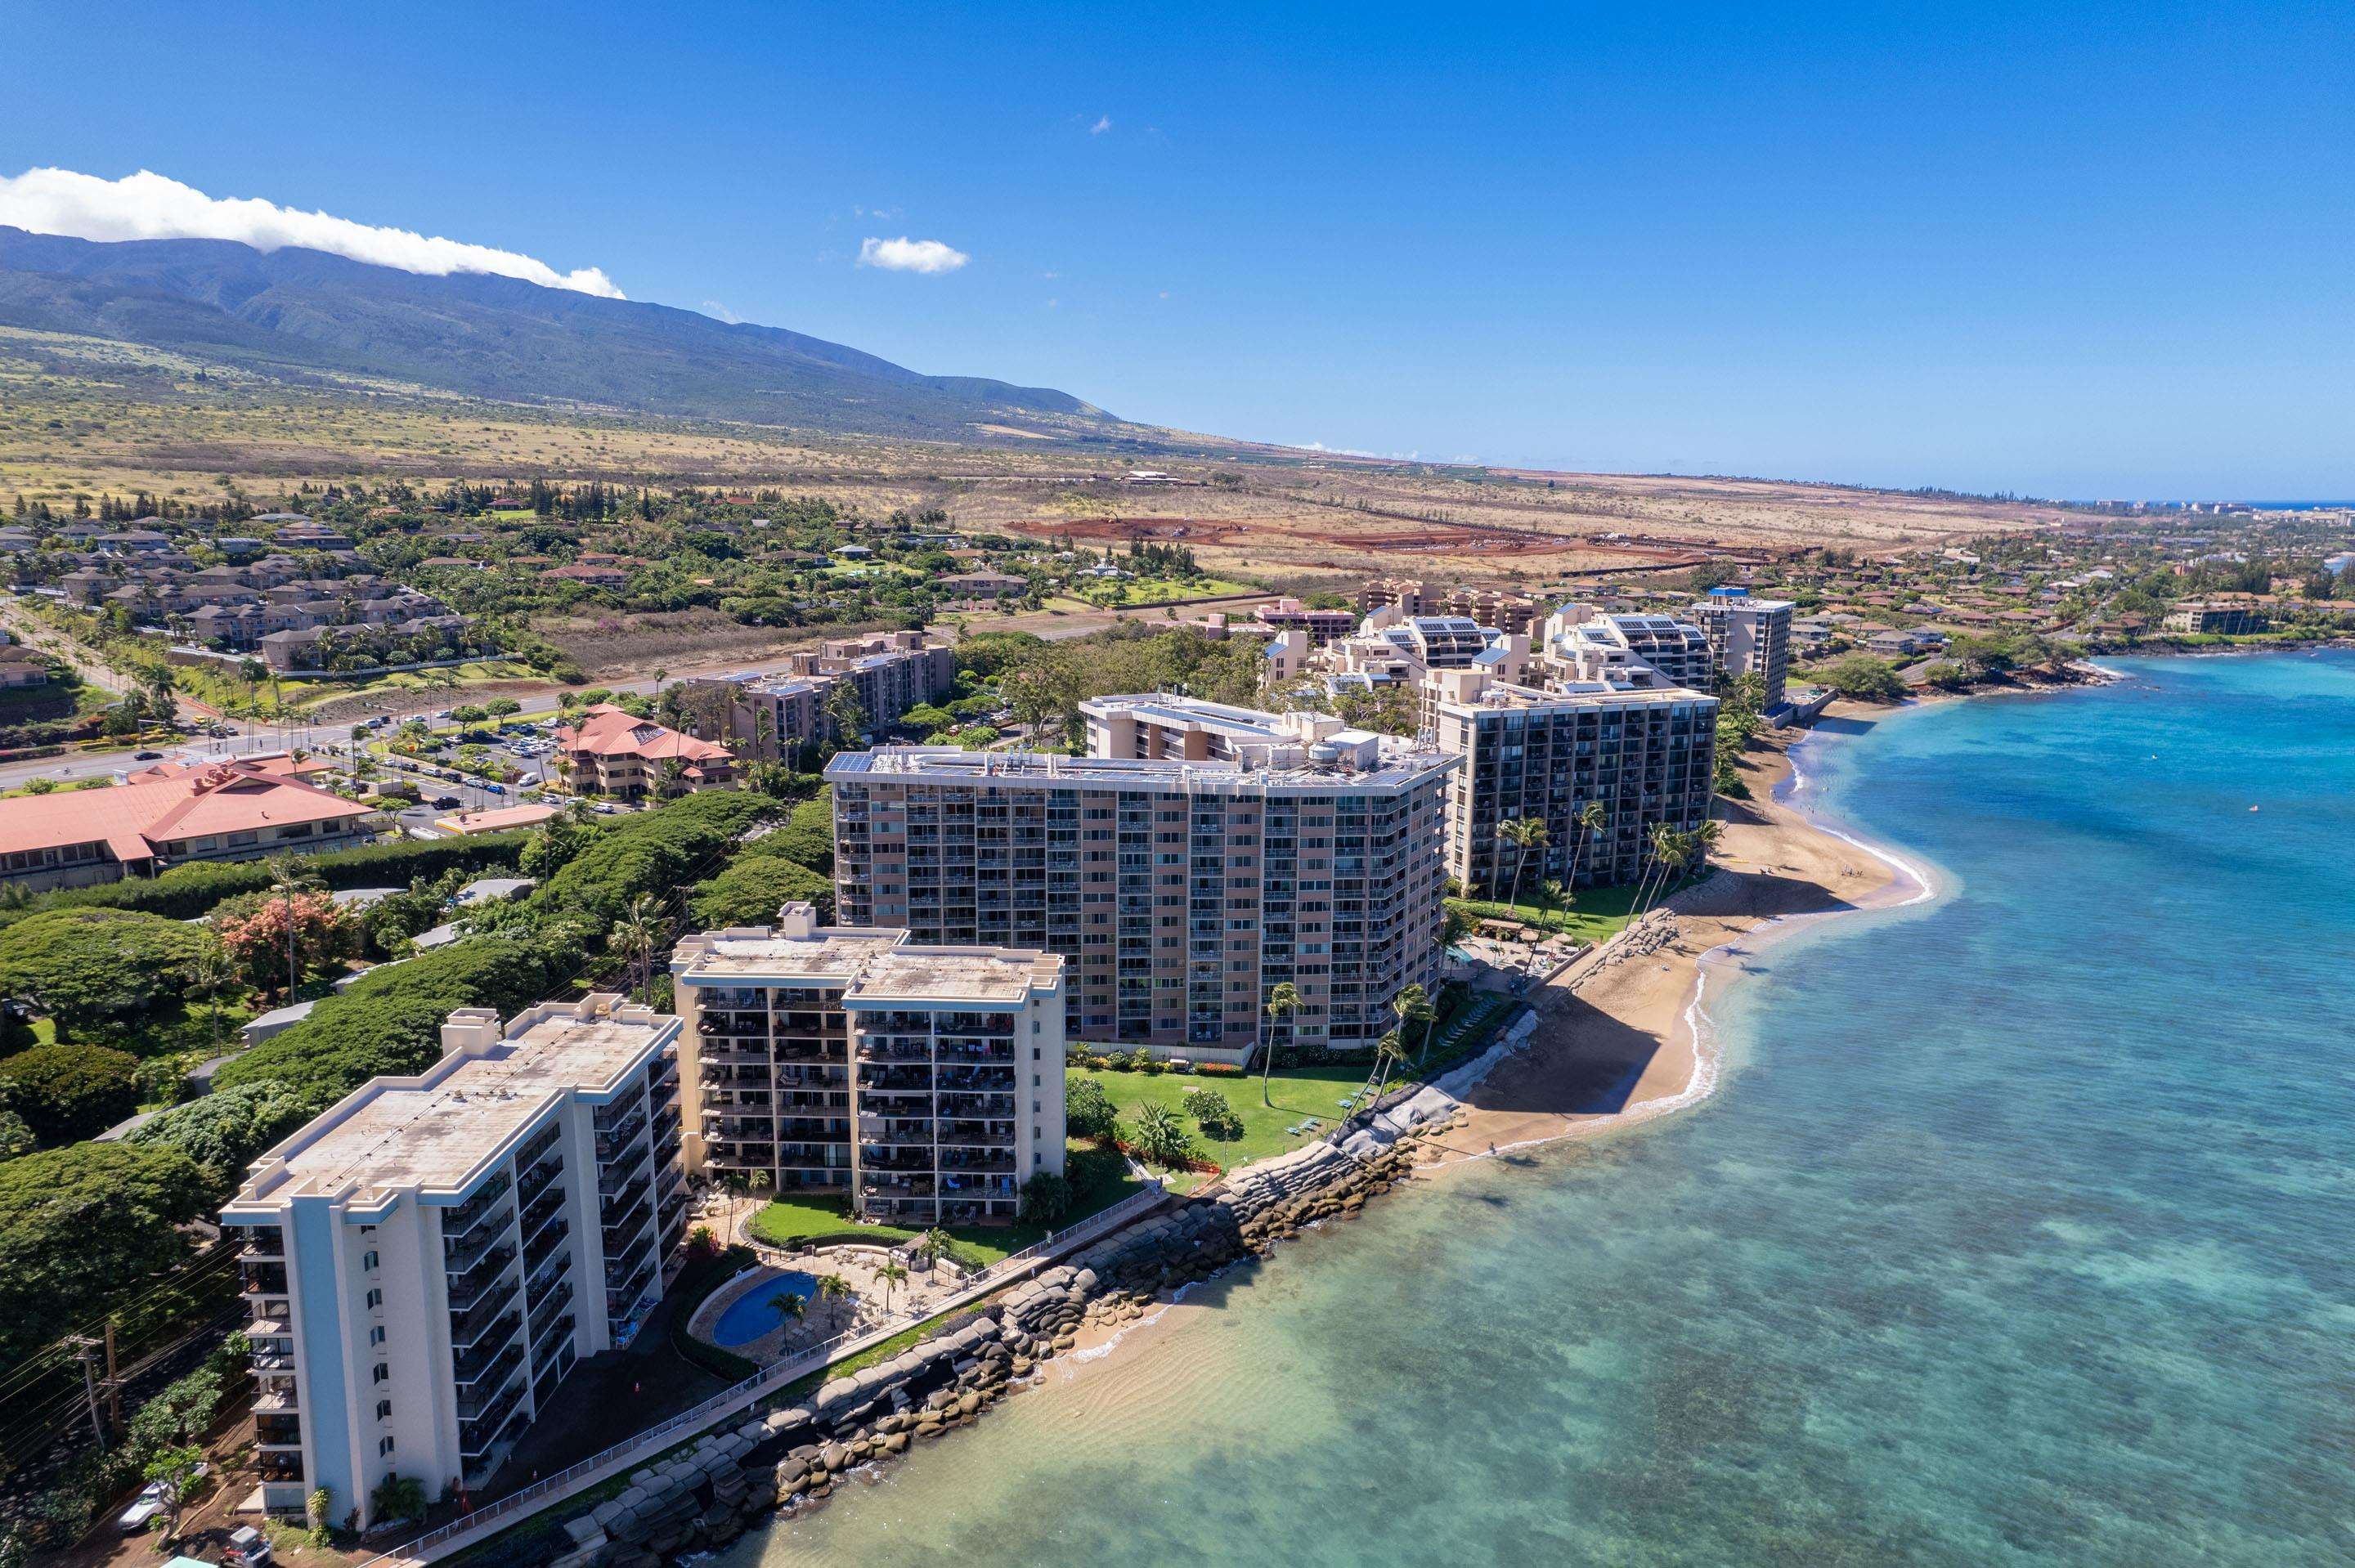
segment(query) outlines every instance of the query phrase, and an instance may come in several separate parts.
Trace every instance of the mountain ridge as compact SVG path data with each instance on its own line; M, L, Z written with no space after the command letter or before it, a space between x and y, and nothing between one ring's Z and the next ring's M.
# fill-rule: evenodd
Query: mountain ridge
M1118 419L1071 394L981 377L927 376L866 352L775 326L727 323L673 306L599 297L490 274L421 275L293 247L267 253L235 240L179 239L96 242L0 226L0 325L102 337L218 358L267 375L272 368L389 376L472 396L521 402L591 404L632 412L862 434L980 440L971 427L1012 416L1101 435L1120 427Z

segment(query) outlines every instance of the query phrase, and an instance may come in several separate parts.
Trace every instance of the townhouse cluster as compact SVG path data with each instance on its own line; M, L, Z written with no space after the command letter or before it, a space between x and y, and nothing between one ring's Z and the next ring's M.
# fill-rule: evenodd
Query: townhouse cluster
M432 596L367 570L348 537L296 514L273 514L254 521L274 531L268 536L196 534L159 517L118 526L69 522L41 535L23 527L0 529L0 554L14 557L19 576L39 591L86 609L120 609L133 624L159 629L189 653L258 660L273 674L327 673L355 675L483 655L497 651L486 631ZM200 566L197 551L218 560Z

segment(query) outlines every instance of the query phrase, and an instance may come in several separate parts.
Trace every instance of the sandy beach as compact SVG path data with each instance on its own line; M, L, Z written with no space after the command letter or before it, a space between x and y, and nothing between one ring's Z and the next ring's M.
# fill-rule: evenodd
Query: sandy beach
M1804 918L1899 903L1922 890L1874 854L1818 827L1774 796L1792 770L1786 748L1796 736L1755 749L1742 765L1753 798L1720 803L1725 829L1713 877L1669 899L1667 915L1652 915L1641 938L1582 959L1530 998L1540 1022L1528 1049L1504 1061L1465 1097L1471 1111L1464 1126L1442 1137L1443 1165L1561 1138L1589 1135L1678 1109L1707 1096L1716 1074L1698 1002L1719 966L1734 964Z

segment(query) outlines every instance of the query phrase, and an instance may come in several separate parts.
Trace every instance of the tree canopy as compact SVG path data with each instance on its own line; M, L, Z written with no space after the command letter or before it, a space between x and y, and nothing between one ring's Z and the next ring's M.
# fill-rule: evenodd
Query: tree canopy
M101 908L68 908L36 914L0 931L0 991L29 999L65 1030L141 1011L185 992L207 939L204 933L179 921L135 911Z
M134 1112L138 1105L138 1058L127 1053L90 1044L41 1044L0 1061L0 1097L25 1121L37 1139L45 1144L65 1143L91 1136Z
M48 1340L71 1324L107 1308L152 1275L182 1260L188 1245L176 1227L197 1216L208 1196L196 1164L176 1150L138 1148L121 1143L83 1143L0 1163L0 1358Z

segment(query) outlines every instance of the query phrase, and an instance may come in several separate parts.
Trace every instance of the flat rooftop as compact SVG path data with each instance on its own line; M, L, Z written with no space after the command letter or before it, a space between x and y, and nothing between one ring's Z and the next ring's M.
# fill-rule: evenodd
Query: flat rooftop
M418 1079L376 1078L266 1154L229 1207L267 1206L290 1196L344 1193L367 1201L412 1188L454 1194L464 1189L482 1167L565 1092L608 1092L627 1072L643 1065L678 1028L677 1018L640 1009L582 1017L562 1007L516 1021L522 1027L475 1055L455 1050Z
M1234 761L1078 758L1026 752L970 752L953 747L890 747L867 752L837 754L824 772L832 780L924 782L981 787L996 784L1031 786L1048 785L1076 789L1135 789L1159 792L1240 793L1270 788L1299 792L1360 793L1401 789L1427 781L1455 766L1455 757L1438 752L1401 752L1386 757L1379 768L1358 770L1305 766L1272 768Z
M1492 681L1477 695L1464 699L1441 695L1434 699L1438 711L1460 714L1518 709L1648 708L1675 704L1716 703L1715 697L1693 689L1670 685L1626 688L1603 682L1570 681L1559 683L1561 689L1543 689Z
M1027 949L934 947L910 944L905 931L857 928L820 928L809 936L784 936L757 927L691 938L680 945L672 967L674 974L695 984L791 980L841 985L847 1003L877 1005L934 1001L1019 1007L1038 990L1053 990L1061 983L1061 958Z

